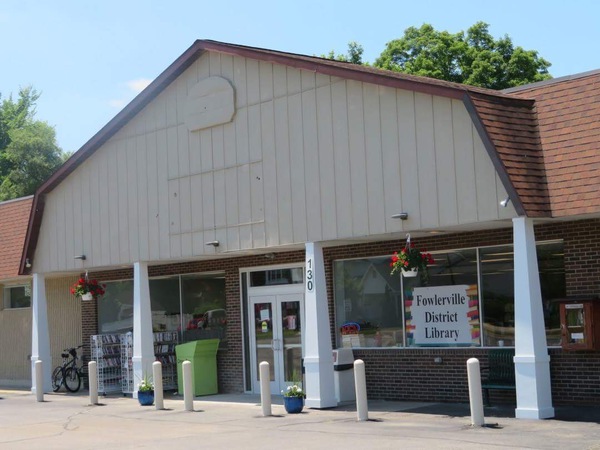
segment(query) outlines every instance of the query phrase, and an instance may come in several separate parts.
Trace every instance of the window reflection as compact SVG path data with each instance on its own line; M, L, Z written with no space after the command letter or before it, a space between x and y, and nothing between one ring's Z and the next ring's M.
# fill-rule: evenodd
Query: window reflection
M335 261L334 266L336 309L336 323L341 346L364 347L386 347L402 345L402 312L400 279L398 274L390 275L389 257L341 261Z
M216 338L224 340L227 323L226 314L225 279L224 274L213 274L209 275L197 274L150 279L149 281L153 332L172 331L178 332L183 342L194 340ZM98 303L98 328L100 333L123 333L133 330L133 280L106 282L106 293Z

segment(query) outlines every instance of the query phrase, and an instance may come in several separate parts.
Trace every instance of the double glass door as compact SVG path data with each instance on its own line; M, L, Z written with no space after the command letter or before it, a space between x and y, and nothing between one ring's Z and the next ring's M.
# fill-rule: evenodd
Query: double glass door
M260 392L259 364L264 361L268 362L270 370L271 392L278 395L289 383L302 381L302 353L303 293L286 294L251 296L249 304L250 308L250 325L252 348L252 365L253 389L256 393Z

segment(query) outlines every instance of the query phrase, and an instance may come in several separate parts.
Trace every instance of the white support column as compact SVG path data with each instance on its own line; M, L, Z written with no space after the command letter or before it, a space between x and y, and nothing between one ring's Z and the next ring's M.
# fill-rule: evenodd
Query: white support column
M329 315L327 299L323 253L321 243L306 243L305 291L305 311L306 323L304 336L305 346L304 366L305 366L306 395L305 406L313 408L328 408L338 406L335 398L333 360Z
M133 315L133 355L132 359L134 379L134 392L133 396L137 399L137 386L144 377L152 378L152 365L155 360L153 340L151 307L149 289L148 267L146 262L136 262L134 265L134 292Z
M517 418L526 419L542 419L554 417L554 410L552 403L549 362L550 358L548 354L536 251L535 238L532 219L524 217L513 218L515 314L515 364L517 407L515 413Z
M38 387L35 380L35 362L39 360L43 362L43 385L41 388L43 392L51 392L51 384L52 362L50 349L48 320L47 311L47 303L45 291L45 275L38 273L33 273L32 300L32 345L31 356L32 392L36 394Z

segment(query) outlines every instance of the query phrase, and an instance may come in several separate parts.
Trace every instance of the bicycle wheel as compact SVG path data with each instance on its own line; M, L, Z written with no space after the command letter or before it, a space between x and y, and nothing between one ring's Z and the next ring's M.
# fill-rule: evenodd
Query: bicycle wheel
M53 372L52 377L52 386L53 392L57 392L60 388L63 383L63 376L62 367L56 367Z
M71 392L76 392L80 389L81 381L80 375L77 369L71 367L71 368L66 369L65 374L64 381L66 389Z

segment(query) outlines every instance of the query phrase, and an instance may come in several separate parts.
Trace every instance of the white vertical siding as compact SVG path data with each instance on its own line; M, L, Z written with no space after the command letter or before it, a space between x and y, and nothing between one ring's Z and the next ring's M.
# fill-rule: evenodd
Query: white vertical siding
M365 145L364 113L362 83L354 81L347 81L347 88L348 127L349 141L350 171L351 186L350 184L350 192L352 200L351 210L352 235L357 236L364 236L368 234L368 222L367 183Z
M317 119L318 161L319 167L320 191L319 195L320 201L320 212L322 225L321 230L323 240L335 239L337 235L337 230L336 209L330 206L335 204L336 200L335 181L334 149L333 140L332 102L331 93L331 87L328 83L323 86L316 89L317 110L316 115ZM318 81L322 78L318 77Z
M89 258L88 267L126 265L138 260L159 261L322 240L354 238L496 220L514 216L514 208L498 208L498 203L506 194L462 101L343 79L239 57L207 52L48 195L35 261L37 269L45 272L80 268L72 256L83 252ZM211 76L223 76L234 88L235 114L231 122L192 132L184 125L187 93L197 82ZM408 221L393 220L390 215L408 211ZM218 250L203 244L216 238L221 244Z

